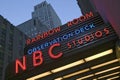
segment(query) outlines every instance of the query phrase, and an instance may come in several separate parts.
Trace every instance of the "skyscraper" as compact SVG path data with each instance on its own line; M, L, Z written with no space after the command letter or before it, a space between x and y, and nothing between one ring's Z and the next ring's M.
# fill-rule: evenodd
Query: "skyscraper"
M39 4L34 7L34 12L32 12L32 18L34 18L38 17L39 20L50 29L52 29L53 28L61 25L61 21L55 11L51 5L52 4L49 4L45 1Z
M10 22L5 19L0 15L0 80L4 80L5 69L7 65L7 64L11 62L17 58L21 58L19 57L23 56L24 53L25 41L27 37L27 36L20 31L15 27Z
M35 36L44 32L48 30L48 27L42 24L38 18L33 18L35 19L31 19L17 26L17 28L31 38L35 37Z
M29 20L17 26L17 28L23 32L28 36L32 38L39 34L40 34L50 29L57 27L61 25L61 21L52 7L52 6L45 1L39 4L34 7L34 11L32 13L32 19Z

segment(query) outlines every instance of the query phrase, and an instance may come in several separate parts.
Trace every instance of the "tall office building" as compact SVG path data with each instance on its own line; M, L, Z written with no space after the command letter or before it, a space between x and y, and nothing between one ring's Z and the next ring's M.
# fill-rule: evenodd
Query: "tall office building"
M52 4L49 4L45 1L39 4L34 7L34 12L32 12L32 18L34 18L38 17L39 20L50 29L54 28L61 25L61 21L55 11L51 5Z
M35 37L35 36L44 32L48 30L48 27L42 24L38 18L33 18L35 19L31 19L17 26L17 28L31 38Z
M17 28L23 32L28 36L32 38L39 34L44 33L42 32L46 32L46 31L59 26L61 25L61 21L52 7L52 6L45 1L39 4L34 7L34 12L32 12L32 19L29 20L17 26Z
M1 16L0 17L0 80L4 80L5 69L8 63L9 63L17 58L21 58L19 57L23 56L24 53L25 39L28 37L25 35L15 27L8 21Z

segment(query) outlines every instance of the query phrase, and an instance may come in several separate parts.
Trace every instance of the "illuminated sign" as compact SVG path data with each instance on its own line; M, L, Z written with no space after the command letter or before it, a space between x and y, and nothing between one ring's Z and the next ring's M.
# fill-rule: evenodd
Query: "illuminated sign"
M84 36L80 37L80 38L75 40L75 39L70 42L67 43L68 48L71 49L73 47L74 48L75 47L79 47L90 42L94 41L95 39L99 39L104 36L103 35L103 34L107 36L109 33L110 35L110 32L108 28L104 28L103 30L99 30L90 34L88 34Z
M108 27L103 27L105 28L102 28L96 31L92 32L91 32L88 34L86 34L76 39L71 40L70 42L66 43L67 44L63 46L67 46L68 49L70 49L70 51L76 47L79 48L84 46L82 45L93 43L91 42L96 41L108 36L109 35L113 32L109 32L112 30ZM56 43L54 44L49 47L47 53L48 51L47 55L48 54L50 58L55 60L65 55L67 53L63 51L65 50L64 49L60 50L56 54L54 53L53 52L56 47L59 47L60 49L61 45L60 43ZM43 56L44 53L40 50L36 50L38 51L33 52L31 62L30 60L30 64L32 61L32 66L35 67L42 65L45 59ZM23 56L22 60L18 60L18 58L15 62L15 69L16 73L19 73L19 69L22 69L22 71L27 70L27 64L29 64L27 60L28 60L26 56Z
M92 29L96 27L92 22L91 24L87 25L83 25L83 26L74 30L74 31L63 34L58 37L55 38L49 41L47 41L44 43L32 48L27 51L28 54L32 54L34 52L38 50L42 50L56 43L59 43L64 41L67 40L71 39L73 37L81 34Z
M26 44L28 45L35 42L43 39L48 37L49 36L50 36L63 30L61 29L65 30L64 29L64 27L62 28L62 27L58 27L56 28L55 28L51 30L47 31L49 32L44 32L44 33L36 36L35 38L29 39L26 40ZM74 25L76 25L89 19L90 18L94 17L94 16L92 12L88 12L90 13L87 13L84 15L80 17L75 19L72 21L70 21L66 24L68 28Z
M27 45L25 48L25 54L29 54L22 57L22 59L17 59L15 62L15 73L20 73L23 71L30 70L36 67L41 66L45 64L48 64L56 60L57 60L62 57L69 56L75 54L70 52L78 51L82 48L85 48L89 46L87 45L92 45L93 43L96 44L100 42L98 41L104 41L105 38L111 37L111 34L112 36L114 32L110 25L106 25L103 20L100 16L99 14L92 15L94 14L91 12L87 14L79 18L73 20L62 26L55 28L35 37L36 38L29 39L26 41Z
M42 51L35 51L32 55L32 59L33 61L32 62L34 67L41 65L43 63L43 59L44 60L42 55L43 55ZM18 73L19 73L19 69L20 67L23 71L27 69L27 63L26 59L27 61L26 56L23 56L22 61L21 61L17 59L15 62L15 72ZM60 47L60 43L55 43L57 44L54 44L49 48L48 53L51 58L54 59L60 58L63 54L62 52L56 53L58 54L53 54L52 50L56 47Z
M50 58L55 60L56 59L60 58L60 57L65 55L64 49L66 49L66 50L71 48L71 49L75 47L76 46L78 47L84 44L88 44L86 43L91 42L96 40L95 38L105 37L103 35L103 33L105 33L105 31L110 31L106 29L98 31L95 29L99 29L98 25L99 26L104 23L99 15L93 15L93 13L91 12L87 14L83 16L82 16L79 18L75 19L60 27L55 28L35 37L36 38L30 39L29 39L26 41L28 46L25 48L25 52L26 54L30 54L32 57L31 61L28 63L27 58L26 56L23 56L22 61L21 61L17 59L15 63L15 72L18 73L19 73L19 69L22 69L22 71L27 70L27 64L28 64L31 63L32 63L33 67L39 66L46 62L47 59L42 56L46 56ZM55 53L56 47L60 47L59 48ZM91 31L94 33L89 34L87 33L91 32ZM69 48L64 48L64 47L68 47ZM60 48L63 48L61 51ZM96 32L93 32L95 30L96 31ZM99 22L96 21L100 20L99 21ZM87 34L89 35L84 35ZM78 45L79 42L79 46ZM81 37L82 36L84 37Z
M59 27L55 28L51 30L50 30L47 32L42 33L44 34L38 35L34 38L31 39L27 39L26 44L28 45L37 41L45 38L51 35L53 35L53 34L61 31L61 29L62 28Z

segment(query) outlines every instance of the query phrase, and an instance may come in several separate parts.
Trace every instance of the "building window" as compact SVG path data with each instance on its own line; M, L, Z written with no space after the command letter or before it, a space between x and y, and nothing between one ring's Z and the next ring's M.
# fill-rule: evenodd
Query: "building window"
M36 20L34 18L33 23L33 25L36 26Z
M35 32L36 31L36 27L34 27Z
M0 60L4 60L4 56L3 52L0 52Z
M3 25L0 26L0 27L2 30L6 30L7 26Z
M2 74L3 70L2 72L3 68L1 66L0 68L0 79L2 78Z
M8 55L8 62L9 64L12 60L12 56L10 55Z
M36 12L37 8L37 7L35 6L34 8Z
M34 34L37 35L37 33Z

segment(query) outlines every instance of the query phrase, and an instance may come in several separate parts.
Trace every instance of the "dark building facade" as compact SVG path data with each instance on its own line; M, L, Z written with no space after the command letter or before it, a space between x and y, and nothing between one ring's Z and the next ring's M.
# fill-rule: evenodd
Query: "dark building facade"
M20 31L13 25L7 20L0 15L0 80L4 80L5 69L8 64L13 61L17 58L19 58L23 56L25 44L25 40L27 39L27 36Z
M79 5L83 14L89 11L98 12L99 12L101 16L102 16L106 23L110 23L111 24L113 28L116 32L119 37L120 40L120 15L119 17L120 12L119 7L120 7L119 2L120 4L120 0L114 0L116 1L108 0L87 0L81 1L83 0L76 0L78 1L78 5ZM120 58L120 52L118 51L117 56L118 54L118 58ZM117 51L118 49L119 51L118 46L119 48L119 44L116 43L117 47ZM119 41L118 39L118 43L120 43Z
M81 11L83 14L90 11L97 12L99 12L105 21L106 19L107 22L111 22L110 23L113 27L117 33L120 38L120 26L119 28L120 22L119 23L120 19L120 16L119 18L120 10L119 11L120 4L119 6L120 1L119 0L115 0L114 2L111 0L83 0L85 1L81 0L77 0L78 2L78 4L81 9Z
M119 9L120 5L119 6L120 1L119 0L115 0L114 2L111 0L99 0L101 1L95 0L91 0L91 2L95 5L97 10L101 15L101 16L106 17L106 18L110 23L113 27L115 31L116 31L120 39L120 15L119 17L120 11Z
M20 59L15 60L13 63L9 64L6 70L6 80L115 80L113 79L119 80L120 78L120 68L119 61L117 58L115 49L116 45L117 44L115 44L118 39L118 37L110 24L105 23L104 21L98 13L94 13L90 12L82 16L71 21L70 21L66 24L59 27L57 32L53 34L42 39L39 39L35 40L35 38L31 39L30 44L28 44L25 48L25 53L29 55L24 56Z

